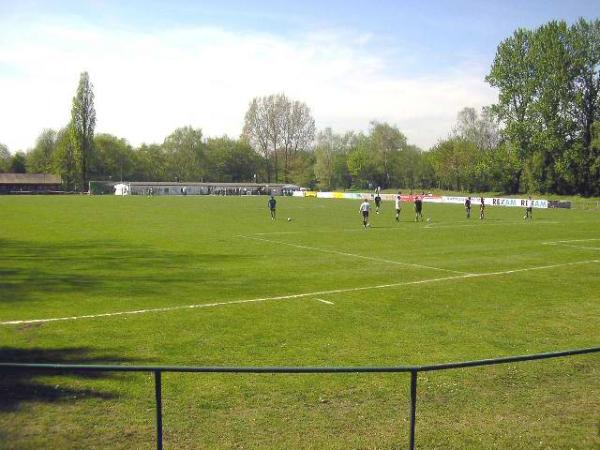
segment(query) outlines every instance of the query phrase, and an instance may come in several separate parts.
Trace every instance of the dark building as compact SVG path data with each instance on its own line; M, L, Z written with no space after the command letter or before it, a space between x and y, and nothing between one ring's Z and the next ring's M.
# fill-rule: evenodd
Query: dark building
M29 193L33 194L42 193L61 191L62 180L59 176L48 174L33 174L11 173L0 173L0 194L24 194Z

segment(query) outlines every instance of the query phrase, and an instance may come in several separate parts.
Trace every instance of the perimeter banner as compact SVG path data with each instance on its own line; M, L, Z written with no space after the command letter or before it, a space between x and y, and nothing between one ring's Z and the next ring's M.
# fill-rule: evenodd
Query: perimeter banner
M360 200L365 199L374 200L375 194L371 193L326 192L306 191L294 191L293 195L301 197L312 197L332 199L347 199ZM484 199L485 205L507 207L526 207L527 199L516 198L486 197ZM464 204L467 197L463 196L436 196L429 194L421 196L425 203L435 203ZM533 199L533 208L547 208L550 206L548 200L542 199ZM413 203L417 195L400 195L402 202L407 203ZM398 194L380 194L382 201L394 201ZM472 206L476 206L480 201L480 197L471 196Z
M491 206L514 207L526 207L528 199L512 198L496 198L494 197L490 198L486 197L483 204ZM460 204L464 204L467 197L455 196L442 196L442 203ZM544 199L532 199L534 209L535 208L548 208L548 201ZM475 197L471 197L472 205L475 206L480 203L480 197Z

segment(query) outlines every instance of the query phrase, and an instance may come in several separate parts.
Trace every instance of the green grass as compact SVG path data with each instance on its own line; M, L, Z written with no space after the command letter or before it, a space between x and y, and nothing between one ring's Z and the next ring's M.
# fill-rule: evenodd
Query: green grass
M265 198L189 197L0 197L0 322L64 317L256 299L268 300L211 307L42 323L0 325L0 359L15 361L238 366L357 366L426 364L597 346L600 321L600 215L597 210L534 210L534 221L524 222L522 209L488 207L486 220L465 219L461 205L423 205L430 223L414 223L411 205L405 205L399 225L393 219L392 203L387 203L370 230L362 230L356 201L285 198L278 199L278 221L270 221ZM408 375L223 375L169 374L163 378L165 448L407 448L409 381ZM598 354L554 360L422 374L419 378L417 442L419 448L597 448L600 444L600 366ZM0 448L151 448L154 444L153 378L148 375L75 376L30 374L22 378L0 377ZM286 299L267 298L315 292L321 293ZM584 241L551 245L543 243L575 239Z

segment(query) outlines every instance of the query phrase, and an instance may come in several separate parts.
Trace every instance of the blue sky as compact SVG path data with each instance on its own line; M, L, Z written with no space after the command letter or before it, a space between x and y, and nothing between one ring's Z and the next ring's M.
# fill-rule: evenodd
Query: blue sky
M214 2L178 1L0 1L0 106L0 140L12 151L30 149L43 128L59 128L69 121L70 102L80 72L87 70L96 89L97 132L109 132L128 139L134 146L144 142L161 142L175 127L189 124L203 129L206 136L239 135L243 124L243 115L252 97L280 92L309 104L320 128L331 126L337 131L368 129L370 120L388 121L403 130L411 143L427 148L448 134L459 110L467 106L478 108L493 102L497 94L483 81L499 43L519 27L532 28L555 18L573 22L580 17L592 19L600 17L600 1L401 1L305 1L283 2L225 1Z

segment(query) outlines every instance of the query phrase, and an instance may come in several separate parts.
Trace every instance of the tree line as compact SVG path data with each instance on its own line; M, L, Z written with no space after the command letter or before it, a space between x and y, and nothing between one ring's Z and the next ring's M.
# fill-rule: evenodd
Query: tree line
M456 123L448 136L426 151L408 143L407 138L398 127L388 123L372 122L368 131L337 133L330 128L317 131L310 109L305 103L277 94L251 99L240 137L205 138L200 129L187 126L176 129L160 143L133 147L124 139L108 134L94 134L95 118L93 87L86 72L82 74L73 102L71 120L62 130L43 130L31 151L11 154L0 144L0 171L56 173L61 176L67 189L85 190L89 180L247 182L252 181L293 183L316 189L361 189L375 186L412 189L440 189L472 192L493 191L507 193L530 192L569 194L600 195L600 21L581 19L570 27L565 21L552 21L533 30L519 29L499 45L486 81L499 91L498 103L477 110L467 107L458 113Z

